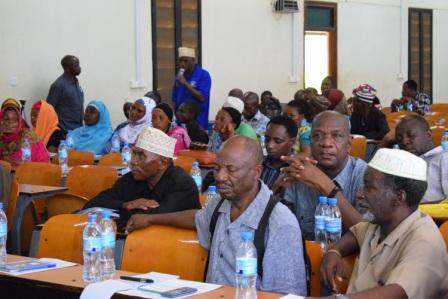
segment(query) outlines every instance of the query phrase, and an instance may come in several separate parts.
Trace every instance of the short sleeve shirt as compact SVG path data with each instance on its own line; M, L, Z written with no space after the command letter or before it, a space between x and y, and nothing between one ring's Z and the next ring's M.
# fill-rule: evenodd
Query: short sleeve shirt
M428 186L426 191L423 197L422 202L433 202L442 200L448 197L448 151L442 150L442 146L439 146L422 155L421 158L427 162L427 176Z

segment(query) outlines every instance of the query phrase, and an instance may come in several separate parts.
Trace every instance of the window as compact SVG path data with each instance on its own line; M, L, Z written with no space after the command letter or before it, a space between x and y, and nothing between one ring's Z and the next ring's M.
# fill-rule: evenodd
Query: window
M429 10L409 8L409 59L408 78L416 81L418 85L419 91L428 94L432 100L432 11Z
M334 80L334 84L337 84L337 63L336 22L337 8L336 4L329 3L307 1L305 4L305 87L315 87L319 92L322 79L330 75Z
M201 31L200 26L201 4L200 0L152 0L152 29L153 51L153 89L158 91L161 95L164 101L171 100L171 93L173 81L177 70L178 56L177 49L181 46L193 48L196 50L197 60L200 65L201 61Z

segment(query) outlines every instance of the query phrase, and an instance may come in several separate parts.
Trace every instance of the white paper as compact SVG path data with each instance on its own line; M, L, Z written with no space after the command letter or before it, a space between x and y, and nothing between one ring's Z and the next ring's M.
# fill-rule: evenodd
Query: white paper
M295 295L289 294L280 298L281 299L305 299L305 297Z
M78 265L75 263L53 258L39 258L41 259L36 259L39 261L56 264L56 266L51 268L46 268L29 270L25 271L15 272L8 272L0 271L0 273L4 273L10 275L17 276L32 273L46 271L51 271L51 270L63 268Z
M174 279L152 284L146 284L146 286L150 286L151 289L164 290L170 290L179 288L184 287L188 287L195 288L198 290L196 293L187 295L180 297L176 298L184 298L197 295L203 293L211 291L217 289L221 287L221 285L204 283L200 282L183 280L178 279ZM149 298L158 299L165 298L158 294L140 290L135 289L127 291L121 292L119 293L130 296L135 296L145 298Z
M131 289L134 287L129 284L122 281L116 280L106 280L106 281L95 283L90 284L85 288L81 294L80 299L110 299L115 292Z
M179 276L167 274L156 272L148 272L150 273L146 273L137 275L133 275L132 277L142 278L151 279L156 283L163 282L169 280L174 280L179 278ZM119 280L126 283L132 286L133 289L137 289L140 286L145 285L145 283L132 281L128 280Z

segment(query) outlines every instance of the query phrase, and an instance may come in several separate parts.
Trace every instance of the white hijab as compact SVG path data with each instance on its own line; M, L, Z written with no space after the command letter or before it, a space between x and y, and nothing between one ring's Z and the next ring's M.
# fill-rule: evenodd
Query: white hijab
M135 122L130 122L125 126L118 131L118 134L121 142L126 142L131 145L135 143L140 132L144 127L152 127L152 111L156 105L155 101L148 97L143 97L134 102L145 106L145 113L142 118Z

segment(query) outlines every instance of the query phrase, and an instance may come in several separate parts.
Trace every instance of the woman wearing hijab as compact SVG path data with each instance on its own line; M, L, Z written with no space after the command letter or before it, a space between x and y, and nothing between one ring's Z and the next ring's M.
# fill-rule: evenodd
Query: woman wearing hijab
M48 162L49 158L48 153L43 143L35 133L29 129L21 113L21 105L14 99L6 99L2 105L0 115L0 160L4 160L10 162L13 166L22 163L22 142L27 139L30 145L31 153L31 162Z
M160 103L153 109L152 114L152 123L153 127L158 129L164 132L169 136L176 139L176 143L174 151L175 156L180 150L189 148L191 140L187 132L183 127L176 125L171 128L171 125L173 121L173 111L169 105L165 103Z
M31 121L32 126L34 131L47 148L48 152L57 152L58 147L61 140L65 139L65 133L58 126L58 117L52 105L48 104L45 100L41 99L33 104L30 115Z
M120 142L122 145L126 142L130 145L134 145L141 130L145 127L150 127L151 125L152 111L156 105L154 100L150 98L146 97L142 97L133 103L130 109L129 117L129 121L119 125L115 131L120 138Z
M98 100L93 100L86 106L84 117L84 126L76 129L72 132L72 136L74 145L74 149L94 152L96 154L103 154L108 142L112 135L113 131L108 110L102 101Z

